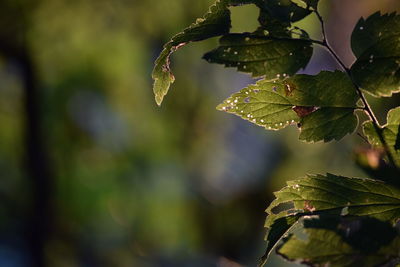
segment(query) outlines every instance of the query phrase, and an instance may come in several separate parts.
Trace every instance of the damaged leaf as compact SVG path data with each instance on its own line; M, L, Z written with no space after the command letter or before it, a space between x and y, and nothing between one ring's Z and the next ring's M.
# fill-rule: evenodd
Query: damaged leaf
M400 238L394 229L390 228L393 232L392 241L388 244L383 245L372 251L364 251L357 248L346 242L344 238L336 231L306 227L305 232L308 238L304 240L292 235L277 249L277 253L288 260L301 262L310 266L350 267L357 266L369 267L378 266L389 263L400 256ZM364 234L368 234L378 233L383 230L381 226L373 225L374 227L369 227ZM350 221L355 225L362 226L362 221L357 219ZM364 241L370 242L364 244L369 245L375 241L371 237L369 240L364 236Z
M293 75L300 69L305 67L308 63L312 55L313 50L311 42L307 40L297 39L280 40L269 36L265 36L258 34L242 33L244 34L231 34L224 36L220 39L220 46L217 48L205 54L203 58L212 63L224 64L227 67L236 67L239 71L251 73L253 77L257 77L264 76L268 79L275 78L277 74Z
M267 235L268 246L263 260L267 258L271 250L287 231L296 223L299 218L312 215L361 216L368 216L394 224L400 216L400 189L380 181L366 179L342 177L331 174L325 176L321 175L309 176L300 180L288 181L286 187L275 193L276 198L266 210L268 214L265 226L269 229L269 233L275 233ZM293 203L294 207L274 214L273 210L280 205L289 202ZM278 234L282 235L278 239Z
M184 45L190 42L199 41L228 33L231 26L230 13L227 0L218 0L215 4L211 6L209 11L203 18L198 20L183 31L174 36L167 44L165 44L163 50L155 62L155 66L152 73L152 77L154 81L153 90L155 95L155 99L158 105L161 105L163 98L167 93L171 84L174 82L174 76L170 69L170 58L171 54Z
M239 92L234 94L216 108L220 110L237 115L269 130L278 130L292 124L301 126L300 139L309 142L338 140L344 137L345 135L354 131L358 122L357 117L353 114L354 110L357 106L358 96L354 90L350 81L344 73L338 71L334 72L324 71L315 76L307 75L297 75L287 78L285 74L279 76L285 79L263 80L259 81L255 84L243 89Z

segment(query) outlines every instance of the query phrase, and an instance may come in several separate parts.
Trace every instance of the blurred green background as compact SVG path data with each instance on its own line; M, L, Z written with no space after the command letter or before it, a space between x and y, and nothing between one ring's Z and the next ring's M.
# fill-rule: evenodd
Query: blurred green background
M253 81L247 76L200 59L203 54L217 45L217 39L188 45L172 56L172 66L177 79L162 106L158 108L153 99L151 73L154 60L170 37L206 12L213 0L0 0L0 266L12 267L33 266L140 266L219 266L224 267L255 266L265 247L264 211L273 197L272 192L281 188L286 180L301 177L308 173L333 173L350 176L366 176L353 163L354 149L367 145L356 134L338 142L311 145L297 142L297 129L289 128L279 132L268 132L233 116L216 111L215 107L225 98ZM353 62L349 41L352 28L360 16L366 16L378 10L387 11L400 10L400 2L396 0L321 0L320 8L327 22L327 29L331 44L348 65ZM257 10L254 6L232 7L233 32L252 31L257 27ZM327 52L317 48L309 65L302 73L311 73L338 68ZM371 100L382 121L387 110L400 102L398 97L377 101ZM319 38L319 26L313 17L297 23ZM267 266L291 266L277 257L273 257Z

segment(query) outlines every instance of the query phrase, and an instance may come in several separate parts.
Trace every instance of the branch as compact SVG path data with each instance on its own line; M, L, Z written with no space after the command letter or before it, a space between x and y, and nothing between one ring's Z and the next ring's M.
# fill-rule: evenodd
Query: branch
M366 113L373 123L375 129L383 146L388 157L389 161L391 165L396 166L394 159L390 152L389 147L387 143L382 134L382 129L379 123L368 102L360 88L353 79L349 68L346 67L343 62L329 44L326 33L324 21L321 15L318 10L314 10L314 12L318 18L321 24L322 31L323 37L323 41L319 43L326 48L335 59L338 63L343 69L349 77L355 89L359 95L362 102L364 106L363 108Z

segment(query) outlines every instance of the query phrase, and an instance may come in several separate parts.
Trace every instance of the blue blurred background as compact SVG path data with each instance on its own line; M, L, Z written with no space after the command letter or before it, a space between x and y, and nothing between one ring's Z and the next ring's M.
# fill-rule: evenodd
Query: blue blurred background
M297 142L297 129L289 128L279 132L269 132L232 116L215 110L216 105L232 93L253 82L248 76L201 60L203 54L217 45L217 38L185 46L172 56L172 65L176 80L162 106L158 108L153 99L151 73L154 61L169 38L206 12L213 0L35 0L0 0L0 266L11 267L40 266L83 267L112 266L166 267L173 266L219 266L224 267L255 266L265 247L264 211L273 197L272 192L280 189L286 181L312 173L330 172L350 176L366 176L353 164L354 148L366 145L358 135L349 136L339 142L311 145ZM348 65L354 61L349 42L352 28L360 16L366 16L378 10L387 11L400 10L400 2L396 0L321 0L320 8L326 20L329 41ZM252 31L257 28L257 9L253 6L232 7L233 32ZM316 74L322 69L333 70L338 66L324 50L317 48L310 63L302 73ZM400 102L398 97L379 101L371 100L382 121L386 110ZM315 17L297 23L316 38L320 37L319 25ZM293 266L274 256L266 266Z

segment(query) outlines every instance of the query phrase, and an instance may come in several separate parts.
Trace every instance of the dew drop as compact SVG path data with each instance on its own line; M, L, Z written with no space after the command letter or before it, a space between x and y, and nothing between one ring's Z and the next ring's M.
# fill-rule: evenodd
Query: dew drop
M264 121L265 120L261 119L261 122L264 123Z
M363 30L365 28L362 26L358 28L361 30Z
M237 55L239 53L236 51L234 51L234 54Z
M231 101L232 100L227 100L227 103L230 103Z
M292 52L288 55L292 56L294 54Z
M247 117L250 118L250 114L248 114Z
M281 78L279 77L282 75L278 74L276 76L277 78Z
M283 77L286 77L288 75L285 73L284 72Z
M243 69L246 69L248 67L245 65L244 64Z
M246 42L250 41L250 39L251 38L247 37L245 39Z
M284 124L282 123L278 124L281 126Z
M237 103L239 101L236 99L235 98L234 103Z

